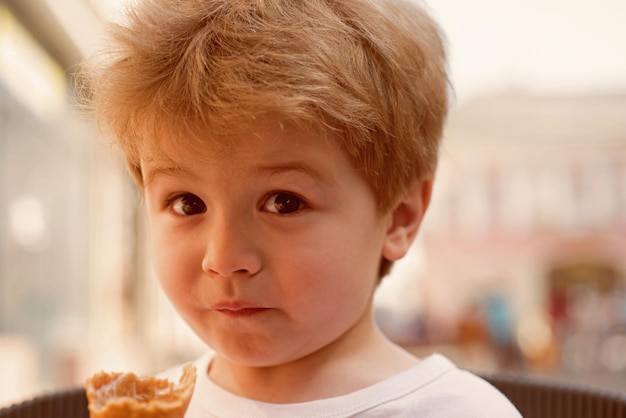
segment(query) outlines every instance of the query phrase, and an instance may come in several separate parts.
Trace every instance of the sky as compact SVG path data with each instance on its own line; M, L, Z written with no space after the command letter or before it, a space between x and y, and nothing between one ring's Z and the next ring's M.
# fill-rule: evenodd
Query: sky
M520 89L538 92L555 93L615 92L626 91L626 0L597 0L593 2L578 0L431 0L426 3L434 17L438 20L448 38L450 69L458 101L462 103L475 97L506 89Z

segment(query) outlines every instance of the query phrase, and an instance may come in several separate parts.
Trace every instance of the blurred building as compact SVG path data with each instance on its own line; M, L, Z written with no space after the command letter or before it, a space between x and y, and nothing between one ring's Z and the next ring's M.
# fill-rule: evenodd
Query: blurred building
M99 347L107 347L109 356L117 352L106 346L106 341L119 339L129 318L124 315L133 286L128 284L134 268L135 215L137 210L137 197L121 163L85 116L75 100L71 67L73 49L65 49L59 31L44 32L56 22L52 19L38 28L38 38L22 22L31 22L32 16L21 21L19 12L0 1L0 368L4 371L0 380L0 404L54 388L73 386L82 380L84 366L105 357Z
M626 122L626 95L540 95L514 91L470 101L453 112L448 126L432 203L422 233L423 265L418 274L421 325L414 341L418 344L461 344L465 341L480 343L492 350L503 344L518 357L515 366L538 371L582 373L608 372L621 373L621 386L626 389ZM513 366L509 355L501 365L477 361L476 367Z

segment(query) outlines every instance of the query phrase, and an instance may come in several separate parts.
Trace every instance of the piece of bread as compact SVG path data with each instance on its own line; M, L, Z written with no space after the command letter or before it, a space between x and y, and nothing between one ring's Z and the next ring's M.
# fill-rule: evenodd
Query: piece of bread
M148 418L152 417L167 418L183 418L186 411L195 386L196 376L196 368L189 362L183 368L183 373L178 384L166 380L153 377L140 378L133 373L110 373L100 372L85 381L85 388L89 405L90 418Z

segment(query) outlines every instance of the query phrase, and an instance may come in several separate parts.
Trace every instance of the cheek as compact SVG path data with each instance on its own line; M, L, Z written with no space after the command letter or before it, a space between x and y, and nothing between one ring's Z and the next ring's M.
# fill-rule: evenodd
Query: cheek
M181 244L176 244L176 240L169 236L157 233L152 235L151 242L154 271L163 289L170 299L175 303L179 295L185 291L186 285L190 283L188 278L192 277L195 264L193 253L190 248Z
M323 246L294 246L288 251L283 251L280 264L284 279L282 283L283 289L289 292L286 300L290 300L293 307L301 306L318 312L327 311L331 314L333 310L350 309L352 304L360 306L368 301L375 283L378 261L377 251L369 244L365 246L353 241L327 239ZM288 265L288 269L283 268Z

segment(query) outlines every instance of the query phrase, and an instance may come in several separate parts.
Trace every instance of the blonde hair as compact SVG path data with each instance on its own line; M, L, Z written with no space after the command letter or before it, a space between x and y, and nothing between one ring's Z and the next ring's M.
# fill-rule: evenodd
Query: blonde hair
M167 138L182 141L201 141L213 136L226 137L242 128L242 122L268 117L330 133L341 140L343 149L371 186L382 212L415 180L435 170L439 143L448 106L448 84L442 36L437 26L422 7L413 2L395 0L139 0L127 13L125 23L110 24L106 56L86 62L87 102L100 125L111 132L123 151L140 186L142 182L139 160L145 152L158 150L164 129L177 133Z
M346 154L371 187L376 197L379 211L389 210L397 198L415 181L435 171L439 145L448 108L448 83L443 35L426 11L415 2L400 0L137 0L127 12L125 23L109 25L107 48L85 63L81 85L85 101L100 126L111 133L126 157L130 170L141 188L144 182L139 162L148 155L167 158L162 141L177 141L193 147L241 133L261 120L274 120L314 130L340 140ZM380 265L379 278L387 273L393 263L383 258Z

